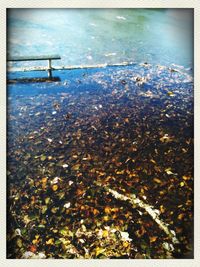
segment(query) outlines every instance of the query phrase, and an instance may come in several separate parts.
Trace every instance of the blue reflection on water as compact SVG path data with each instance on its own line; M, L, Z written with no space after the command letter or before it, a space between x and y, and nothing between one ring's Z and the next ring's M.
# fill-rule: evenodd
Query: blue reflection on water
M107 63L113 63L130 60L137 62L146 62L168 65L174 63L185 66L191 66L193 59L193 13L192 9L11 9L8 14L8 53L11 55L36 55L57 53L61 55L63 61L55 63L59 65L77 65ZM22 62L23 66L37 65L42 65L42 62Z

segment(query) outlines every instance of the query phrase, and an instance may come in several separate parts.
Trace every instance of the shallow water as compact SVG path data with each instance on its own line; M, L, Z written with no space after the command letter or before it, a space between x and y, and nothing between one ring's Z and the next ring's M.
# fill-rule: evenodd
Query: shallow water
M150 258L192 258L193 220L193 91L192 75L181 68L173 71L166 66L137 65L99 69L54 72L62 80L58 82L40 83L17 83L8 85L8 188L9 202L8 227L8 258L23 258L27 251L35 253L42 252L48 258L135 258L139 257ZM161 211L161 217L175 232L182 245L172 246L173 250L164 248L172 245L168 237L164 235L153 220L141 210L139 212L125 203L121 203L103 191L104 185L128 196L135 195ZM126 232L133 241L121 241L113 232L117 230ZM21 229L23 240L19 236L13 239L15 229ZM101 188L95 185L95 181L101 182ZM98 237L103 229L105 237ZM99 251L99 247L104 249Z
M187 258L193 258L193 111L192 28L192 16L189 10L150 9L106 10L11 10L8 17L9 37L9 53L15 55L29 55L59 53L63 60L54 64L65 65L76 65L108 63L118 63L122 61L132 61L137 63L126 66L71 70L54 70L52 76L58 78L55 82L49 81L41 82L41 78L47 77L47 72L8 72L7 97L8 117L7 138L8 220L7 237L8 241L7 258L37 257L56 258ZM110 188L129 197L135 195L158 210L160 217L175 234L180 243L176 244L163 232L152 218L143 209L131 207L127 202L120 201L107 193L106 188ZM30 66L30 63L19 63L24 66Z

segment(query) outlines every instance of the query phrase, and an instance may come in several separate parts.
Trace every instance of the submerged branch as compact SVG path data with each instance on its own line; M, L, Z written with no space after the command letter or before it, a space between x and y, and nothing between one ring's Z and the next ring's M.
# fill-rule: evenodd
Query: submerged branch
M135 208L141 208L145 210L152 218L158 225L160 229L164 231L166 235L170 238L173 244L178 244L179 242L174 231L169 229L167 224L162 220L159 218L160 212L160 211L154 208L151 205L147 204L140 199L134 194L131 195L131 197L128 197L106 186L102 186L99 182L95 182L94 181L95 185L99 186L105 190L105 191L110 193L114 198L123 201L127 201Z

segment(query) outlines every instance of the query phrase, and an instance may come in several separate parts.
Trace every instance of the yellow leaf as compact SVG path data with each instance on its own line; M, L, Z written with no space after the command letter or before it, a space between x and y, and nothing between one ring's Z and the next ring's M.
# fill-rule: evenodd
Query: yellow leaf
M107 206L106 206L104 210L106 214L110 214L111 212L111 208Z
M33 239L35 240L32 240L32 244L34 244L34 245L38 243L39 241L37 239Z
M183 213L182 213L178 215L178 219L181 220L183 219L184 215Z
M101 235L105 238L108 237L108 231L107 230L103 230L103 234Z
M163 205L161 205L160 208L161 213L164 213L165 211L165 209Z
M51 238L47 241L46 240L46 244L49 245L53 245L54 244L54 240L55 239Z
M48 198L45 198L45 204L47 205L50 201L50 197L46 197Z
M52 187L53 192L54 191L57 191L58 187L57 183L56 185L55 183Z
M55 214L57 212L58 208L56 207L52 207L51 210L51 212Z
M170 175L174 173L170 171L166 171L167 174Z
M47 181L47 177L43 177L42 179L42 183L46 183Z
M168 134L164 134L164 136L162 136L159 140L162 142L171 142L172 140L172 139Z
M174 93L170 91L168 91L168 95L170 96L174 96Z
M185 175L181 177L185 180L190 180L190 178L192 177L188 176Z
M123 243L123 247L127 248L130 244L129 242L125 241Z
M109 217L108 216L104 216L103 219L106 223L109 219Z
M180 182L180 186L182 187L186 184L184 182Z
M156 241L157 239L157 237L155 236L151 237L150 238L150 243L152 243Z
M154 178L153 181L160 184L161 183L162 183L160 179L156 178Z
M122 171L116 171L116 174L124 174L125 170L120 170Z
M23 219L24 223L27 224L32 220L27 216L29 215L25 215Z
M16 242L18 247L21 248L23 244L21 239L19 237Z
M114 212L118 212L119 210L119 208L112 208L111 211Z
M106 249L97 247L95 253L96 257L97 256L103 253L105 250Z

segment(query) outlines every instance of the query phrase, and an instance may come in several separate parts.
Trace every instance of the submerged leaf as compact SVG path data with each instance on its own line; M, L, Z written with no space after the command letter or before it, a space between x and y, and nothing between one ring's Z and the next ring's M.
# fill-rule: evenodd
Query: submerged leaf
M43 155L40 157L41 161L45 161L46 160L46 156L44 155Z
M53 184L52 186L52 190L55 191L57 191L58 187L58 185L57 184Z
M105 249L103 248L97 247L95 250L95 255L98 256L104 252L105 252Z
M55 239L51 238L45 242L47 243L45 244L49 245L53 245L54 244L54 240Z

